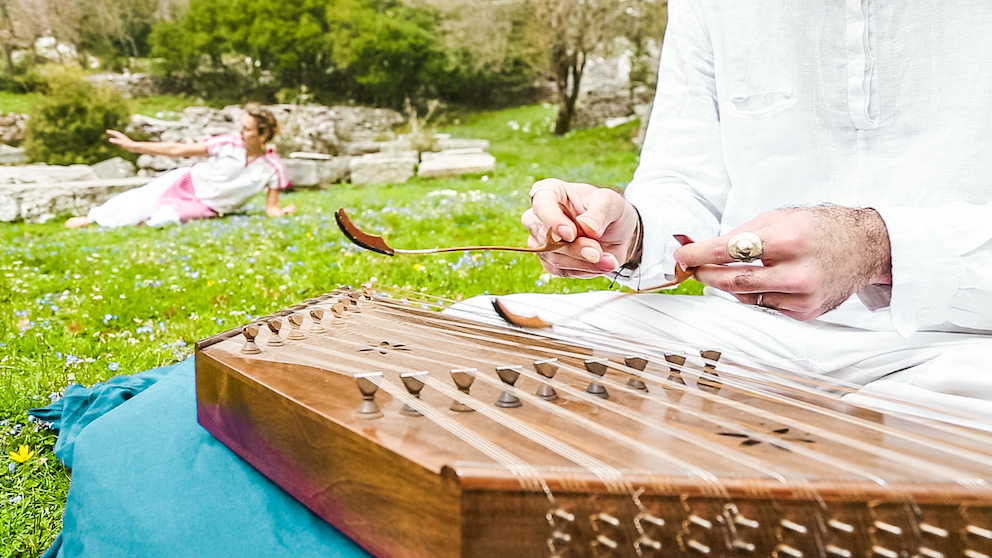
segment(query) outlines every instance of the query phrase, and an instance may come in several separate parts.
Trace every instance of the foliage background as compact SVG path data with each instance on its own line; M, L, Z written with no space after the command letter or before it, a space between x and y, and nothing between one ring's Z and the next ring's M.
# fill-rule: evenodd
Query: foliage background
M58 532L69 476L50 453L56 437L26 421L28 409L46 404L72 381L88 385L118 375L176 362L191 354L194 341L237 326L345 284L355 284L374 276L383 283L457 299L489 292L574 292L611 287L607 279L588 281L553 278L544 274L536 257L509 253L451 254L415 258L389 257L356 248L337 231L332 211L345 206L360 225L383 235L395 246L427 246L463 243L522 245L527 237L518 217L528 205L527 191L535 180L550 176L620 188L630 179L638 155L630 139L635 124L579 131L560 138L551 134L555 110L548 104L473 115L451 116L462 124L444 130L458 137L488 137L498 162L496 173L441 180L414 179L407 184L358 187L344 184L326 192L295 192L285 197L300 208L297 216L266 219L260 197L243 214L164 229L145 228L66 230L59 223L0 226L0 450L0 556L38 556ZM6 456L24 443L37 454L20 466Z

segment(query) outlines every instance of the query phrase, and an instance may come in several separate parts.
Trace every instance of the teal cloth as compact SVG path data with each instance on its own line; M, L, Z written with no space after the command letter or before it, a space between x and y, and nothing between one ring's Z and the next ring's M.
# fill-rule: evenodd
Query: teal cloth
M92 388L71 387L63 400L31 413L60 427L56 455L72 468L72 479L63 522L63 532L42 558L102 557L250 557L284 558L295 557L358 558L370 555L275 485L214 438L196 422L194 359L190 359L176 366L118 378Z

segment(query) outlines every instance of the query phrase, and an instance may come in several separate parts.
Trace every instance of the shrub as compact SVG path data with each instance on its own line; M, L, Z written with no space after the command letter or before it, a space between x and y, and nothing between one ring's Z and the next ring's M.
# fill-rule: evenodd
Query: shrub
M128 152L107 142L106 129L123 130L129 122L130 114L126 103L119 93L110 88L96 87L81 78L79 74L69 70L52 70L45 78L46 98L38 105L29 118L25 147L27 156L33 161L54 164L91 164L116 156L129 156Z

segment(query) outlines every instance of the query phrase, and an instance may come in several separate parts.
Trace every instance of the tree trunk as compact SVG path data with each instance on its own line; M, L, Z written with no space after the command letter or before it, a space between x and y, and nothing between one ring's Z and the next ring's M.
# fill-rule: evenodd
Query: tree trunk
M580 51L573 55L571 62L565 70L565 79L557 79L558 85L558 112L555 125L554 135L561 136L565 134L570 130L571 122L575 112L575 107L579 93L579 89L586 59L585 53Z

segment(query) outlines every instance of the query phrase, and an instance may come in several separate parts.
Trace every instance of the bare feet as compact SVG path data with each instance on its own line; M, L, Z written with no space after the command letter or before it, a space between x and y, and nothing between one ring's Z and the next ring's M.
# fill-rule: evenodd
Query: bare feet
M68 219L65 223L65 227L70 228L80 228L88 226L92 223L87 217L83 216L77 216Z

